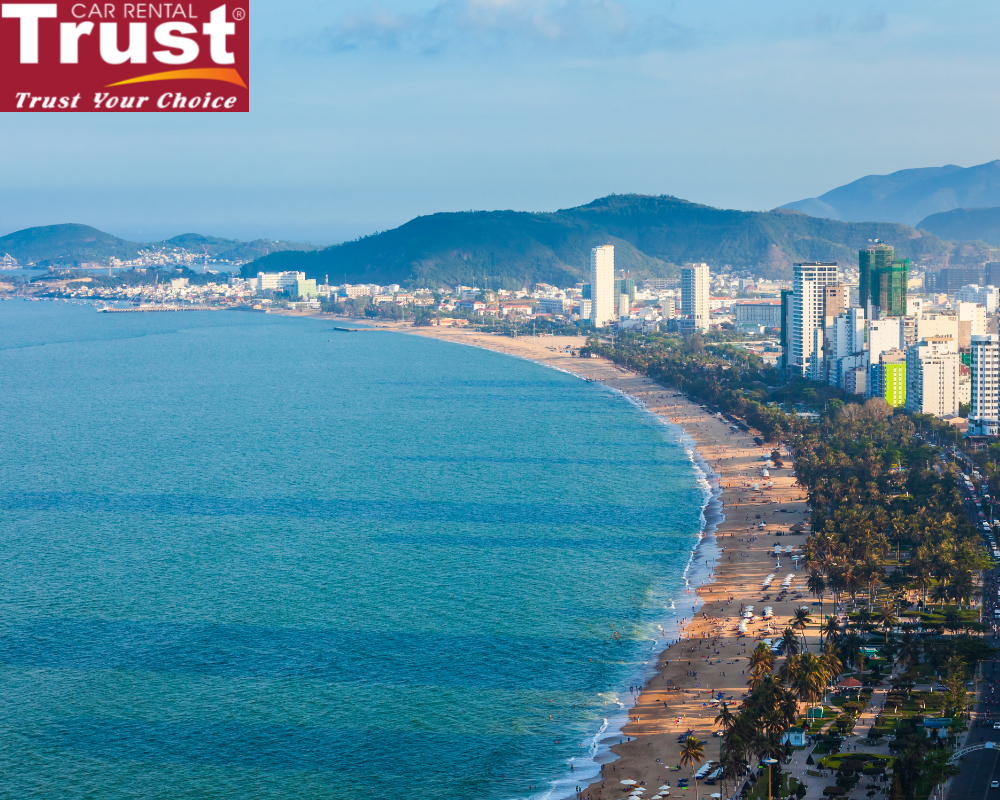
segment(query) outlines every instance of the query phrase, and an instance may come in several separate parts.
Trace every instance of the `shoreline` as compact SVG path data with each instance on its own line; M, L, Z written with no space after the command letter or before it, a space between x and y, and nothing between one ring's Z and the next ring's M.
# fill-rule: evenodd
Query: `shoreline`
M420 328L392 326L398 332L473 346L529 360L605 386L661 421L685 451L709 488L702 511L703 527L684 570L686 593L680 602L674 601L669 623L663 625L647 662L633 676L640 682L588 744L587 769L571 772L534 796L547 800L574 797L602 800L623 796L620 780L627 777L645 787L650 798L657 787L689 773L666 769L678 762L678 735L688 730L705 742L706 760L719 761L719 743L712 735L718 694L737 705L746 689L743 673L749 653L760 639L780 637L796 607L812 605L804 587L806 572L794 569L787 552L804 544L809 530L794 535L788 528L799 522L808 527L809 510L785 452L786 466L763 475L764 460L773 448L754 444L753 435L735 429L677 391L598 358L580 359L565 352L583 346L583 337L512 338L454 328ZM762 587L765 576L773 574L776 588L786 572L794 589L771 600L778 590ZM743 635L737 631L743 605L755 606L755 617ZM774 612L769 622L759 619L766 603ZM782 553L775 564L774 544L782 544ZM816 634L815 622L804 635Z

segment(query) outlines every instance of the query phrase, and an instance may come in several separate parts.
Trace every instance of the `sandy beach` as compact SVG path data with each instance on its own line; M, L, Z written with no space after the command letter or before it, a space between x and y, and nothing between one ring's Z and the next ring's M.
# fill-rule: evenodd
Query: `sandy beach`
M818 624L819 610L805 588L806 570L794 570L790 555L782 554L780 568L776 568L775 546L801 548L807 534L789 534L790 527L800 522L808 526L808 510L803 489L795 485L791 458L783 451L784 469L772 469L768 478L762 477L763 459L772 449L755 445L753 436L736 430L678 393L599 358L583 359L570 354L585 343L582 337L510 338L452 328L413 328L398 326L398 331L485 348L546 364L614 388L644 403L648 410L685 429L717 476L724 517L714 536L720 555L717 563L710 563L712 580L693 588L703 604L691 619L683 619L682 639L660 652L655 676L636 689L623 738L615 733L599 779L582 788L579 796L604 799L626 796L622 779L632 779L652 789L690 773L666 770L678 763L678 735L691 729L702 740L707 740L706 758L718 761L720 739L712 737L717 707L710 702L720 694L737 703L746 690L745 676L748 654L762 638L779 638L795 608L807 605ZM737 633L743 605L753 606L754 620L742 637ZM819 629L814 625L805 635L814 650ZM788 592L780 600L776 599L787 576L793 575ZM767 623L760 618L766 606L771 606L775 617ZM770 588L761 587L768 575L774 575ZM752 491L755 482L763 491Z

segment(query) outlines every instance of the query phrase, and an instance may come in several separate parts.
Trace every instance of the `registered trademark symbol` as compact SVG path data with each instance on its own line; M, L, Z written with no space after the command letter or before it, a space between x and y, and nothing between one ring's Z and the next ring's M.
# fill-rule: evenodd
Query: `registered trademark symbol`
M241 21L245 18L246 14L245 10L241 8L236 8L233 12L233 18L237 21Z

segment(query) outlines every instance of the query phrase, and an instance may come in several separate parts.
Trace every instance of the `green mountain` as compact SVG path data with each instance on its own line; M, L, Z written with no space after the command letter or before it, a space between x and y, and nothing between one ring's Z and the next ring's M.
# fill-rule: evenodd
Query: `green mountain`
M616 269L629 269L636 278L675 276L681 263L705 261L711 264L754 268L767 277L790 277L794 261L836 260L843 264L857 264L857 251L876 237L895 244L901 257L930 261L950 251L950 244L906 226L889 223L848 223L811 217L793 211L749 212L719 209L667 196L613 195L576 208L547 213L505 211L445 213L419 217L395 229L309 253L287 251L270 255L243 267L244 276L262 271L304 270L308 277L339 283L395 283L422 286L490 281L493 286L520 286L533 281L567 285L588 279L591 247L608 243L616 245Z
M8 253L22 264L34 263L40 266L59 265L77 265L88 262L105 261L112 256L126 261L136 257L141 245L118 238L86 225L72 224L64 224L25 229L0 238L0 254Z
M142 249L169 250L176 248L200 255L207 249L210 256L223 261L249 261L271 253L286 250L307 251L317 249L313 244L260 240L245 242L191 233L181 235L162 242L138 243L121 239L89 226L77 224L61 224L21 230L0 238L0 257L6 252L24 265L33 264L40 266L78 266L82 264L98 262L105 263L112 257L124 260L135 259Z
M316 245L302 243L265 240L261 239L248 242L220 238L193 233L186 233L149 246L158 248L162 247L169 248L174 247L198 254L207 250L209 256L224 261L248 261L260 258L271 253L288 250L303 251L310 251L318 249Z
M931 215L920 221L917 225L919 229L928 231L939 237L960 241L970 241L979 240L994 246L1000 246L1000 207L992 208L962 208Z
M818 217L847 221L879 220L914 225L928 216L958 208L1000 207L1000 160L967 168L954 165L904 170L886 175L870 175L815 197L788 204L782 207Z

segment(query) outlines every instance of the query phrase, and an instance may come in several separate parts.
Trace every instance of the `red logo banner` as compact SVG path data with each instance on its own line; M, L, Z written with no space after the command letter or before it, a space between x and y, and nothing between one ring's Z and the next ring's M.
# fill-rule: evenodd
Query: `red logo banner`
M191 0L184 2L59 2L0 2L0 61L4 78L0 98L0 112L249 112L249 1Z

